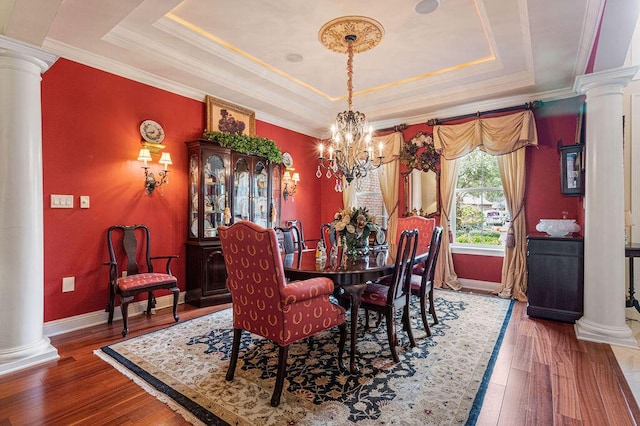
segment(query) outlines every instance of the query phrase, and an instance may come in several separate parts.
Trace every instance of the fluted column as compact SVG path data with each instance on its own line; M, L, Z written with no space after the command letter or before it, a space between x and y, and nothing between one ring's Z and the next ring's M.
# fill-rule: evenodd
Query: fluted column
M41 75L57 58L36 48L5 37L0 37L0 301L0 374L58 358L58 353L43 333L44 313L43 197L41 102Z
M585 170L586 176L584 246L584 316L576 322L575 329L578 339L624 346L637 347L637 343L625 321L625 269L623 143L622 119L623 115L623 90L637 71L637 67L611 70L580 76L575 80L574 89L577 93L586 94Z

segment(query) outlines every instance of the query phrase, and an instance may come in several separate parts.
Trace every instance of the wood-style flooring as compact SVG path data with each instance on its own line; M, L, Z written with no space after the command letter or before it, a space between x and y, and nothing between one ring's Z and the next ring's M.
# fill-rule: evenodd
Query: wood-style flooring
M517 302L496 363L479 420L478 425L634 425L640 418L640 412L609 345L578 341L575 337L572 324L527 318L525 304ZM101 325L50 338L61 359L0 377L0 425L62 425L79 424L102 425L181 425L186 423L180 416L93 354L95 349L121 340L121 320L111 325ZM172 323L171 311L163 310L149 317L142 315L130 319L130 337L149 332ZM179 305L180 319L184 320L212 312L220 308L195 308L188 305Z

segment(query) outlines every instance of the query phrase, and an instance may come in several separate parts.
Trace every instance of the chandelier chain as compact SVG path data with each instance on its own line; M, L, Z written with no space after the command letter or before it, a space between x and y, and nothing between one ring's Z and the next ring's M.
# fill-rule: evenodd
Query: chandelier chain
M352 109L352 104L353 82L353 55L354 57L353 48L353 42L348 42L348 52L347 71L348 79L347 83L348 97L348 110L351 111Z

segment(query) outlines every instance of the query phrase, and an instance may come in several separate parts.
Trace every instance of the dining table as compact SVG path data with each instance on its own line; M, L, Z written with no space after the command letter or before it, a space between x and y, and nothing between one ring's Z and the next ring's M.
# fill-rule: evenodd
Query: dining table
M393 274L397 249L397 244L390 244L385 246L371 248L368 254L354 258L343 255L341 246L336 257L331 257L323 259L316 258L316 253L314 249L303 250L295 253L283 254L283 263L285 276L292 281L320 277L325 277L331 279L336 287L334 293L338 298L343 291L350 296L351 306L351 317L350 362L349 367L351 374L358 371L355 359L356 345L356 337L358 312L367 282L374 281L383 276ZM413 264L425 261L429 252L429 246L422 246L418 245Z

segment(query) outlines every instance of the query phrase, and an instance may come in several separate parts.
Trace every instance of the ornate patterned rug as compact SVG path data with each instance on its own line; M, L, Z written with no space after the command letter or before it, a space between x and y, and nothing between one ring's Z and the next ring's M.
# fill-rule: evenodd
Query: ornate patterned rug
M357 342L357 359L361 371L353 375L338 369L336 361L338 335L337 328L290 346L288 370L280 407L270 407L277 366L277 346L257 336L244 333L235 378L231 383L225 381L232 339L232 310L228 309L173 325L163 329L101 348L95 353L194 424L281 425L304 425L457 424L475 424L503 335L510 318L513 302L497 298L436 289L434 302L440 324L431 327L432 337L426 337L417 306L412 307L412 323L417 346L411 349L405 332L398 327L400 363L394 365L388 346L384 321L376 328L365 331L361 324Z

